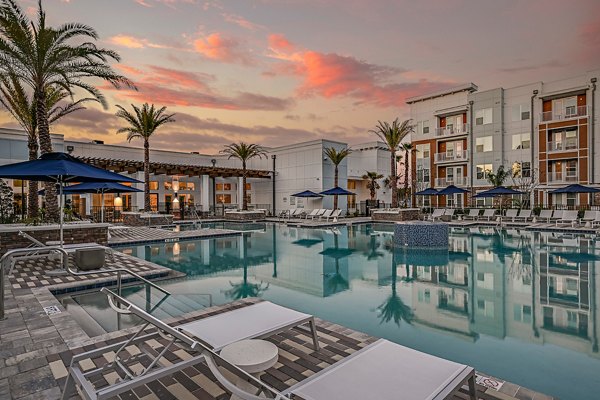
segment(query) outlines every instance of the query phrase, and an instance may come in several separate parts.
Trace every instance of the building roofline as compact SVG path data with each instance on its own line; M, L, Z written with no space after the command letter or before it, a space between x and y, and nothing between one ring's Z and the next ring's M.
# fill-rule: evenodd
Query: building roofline
M417 102L422 101L453 94L458 93L465 91L470 93L474 92L478 90L478 86L473 83L466 83L451 88L430 93L422 95L411 97L406 99L406 104L411 104Z

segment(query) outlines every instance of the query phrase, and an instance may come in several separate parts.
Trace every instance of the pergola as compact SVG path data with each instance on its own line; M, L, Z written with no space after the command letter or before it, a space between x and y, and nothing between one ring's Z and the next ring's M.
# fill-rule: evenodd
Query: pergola
M242 177L243 173L242 169L236 168L211 166L189 165L154 162L150 162L150 174L158 175L162 174L173 175L186 175L192 177L206 175L212 177ZM86 163L108 170L115 172L121 172L134 173L144 171L144 165L143 161L127 160L107 158L87 157L76 157ZM272 171L247 169L247 178L260 178L271 179Z

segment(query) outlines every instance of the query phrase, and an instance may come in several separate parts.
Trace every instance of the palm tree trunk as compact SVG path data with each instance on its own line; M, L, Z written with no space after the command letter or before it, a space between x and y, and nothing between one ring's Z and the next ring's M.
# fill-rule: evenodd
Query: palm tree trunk
M247 206L246 185L247 178L246 173L246 163L244 160L242 163L243 170L242 183L242 194L243 198L242 201L242 210L245 211L247 210Z
M370 198L373 202L375 199L376 191L375 186L376 182L375 180L371 180L370 187Z
M144 184L145 182L144 191L144 208L147 213L151 211L149 182L150 184L149 167L150 162L149 157L149 141L146 137L144 140Z
M28 186L27 211L28 218L37 218L39 209L38 196L38 181L29 181ZM28 142L29 160L33 160L37 159L38 155L38 145L37 138L35 132L28 134Z
M409 171L410 167L409 152L407 149L405 152L405 168L404 175L405 173L404 185L404 189L405 203L408 204L408 191L409 181L408 183L409 177Z
M338 185L338 166L336 163L334 171L334 187L337 187ZM333 209L336 210L337 210L338 206L338 195L334 195L334 202Z
M53 151L49 128L45 95L43 90L37 92L35 96L36 106L36 114L38 130L39 144L42 155L43 154L51 153ZM49 221L58 221L59 217L59 211L57 194L55 184L51 182L45 182L45 196L46 216Z
M392 150L391 161L391 188L392 194L391 198L392 204L392 208L397 208L398 204L397 181L396 170L395 166L396 162L395 150Z

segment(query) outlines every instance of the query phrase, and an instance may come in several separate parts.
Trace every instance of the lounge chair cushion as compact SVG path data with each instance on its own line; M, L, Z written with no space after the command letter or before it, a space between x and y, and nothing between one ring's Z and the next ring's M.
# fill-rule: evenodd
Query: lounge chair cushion
M95 270L101 269L104 265L105 259L105 248L87 248L77 249L75 252L75 263L78 269L82 271L86 271Z

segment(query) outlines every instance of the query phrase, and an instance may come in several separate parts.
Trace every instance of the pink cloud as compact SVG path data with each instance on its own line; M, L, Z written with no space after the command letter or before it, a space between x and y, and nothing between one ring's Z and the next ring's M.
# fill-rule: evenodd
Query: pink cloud
M117 67L135 82L139 91L127 90L114 91L117 98L133 100L139 102L149 102L167 106L173 106L196 107L231 110L286 110L294 104L293 99L276 97L240 91L232 95L224 95L211 86L217 80L213 75L172 69L150 65L146 70L121 65ZM101 89L113 91L112 86L104 85Z
M438 90L450 86L453 82L423 79L401 82L402 74L409 72L403 68L377 65L363 61L351 56L300 49L281 34L271 34L268 39L271 57L279 60L266 75L289 75L298 77L303 81L297 89L297 94L301 97L320 96L329 99L343 97L355 99L356 104L369 104L385 107L404 107L406 98L421 93Z
M242 47L238 41L232 37L228 37L221 33L213 33L205 37L197 39L193 42L194 48L197 52L212 60L230 63L239 63L249 65L254 63L250 53Z
M249 30L254 31L262 29L265 29L265 27L261 25L252 22L241 16L235 14L227 13L223 13L221 14L226 22L232 23L242 28Z
M107 41L111 44L117 46L132 49L157 48L155 49L166 49L171 48L170 46L156 43L154 43L146 39L124 34L119 34L109 38Z

